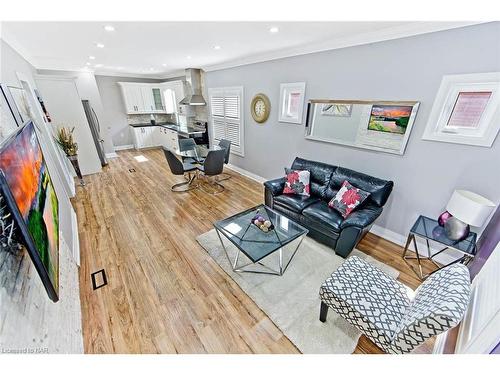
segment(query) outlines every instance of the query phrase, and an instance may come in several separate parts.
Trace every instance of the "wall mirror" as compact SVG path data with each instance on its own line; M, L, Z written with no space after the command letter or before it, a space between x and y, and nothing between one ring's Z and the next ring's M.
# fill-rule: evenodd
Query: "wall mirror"
M417 101L371 101L349 100L310 100L307 109L306 139L334 143L349 146L402 155L407 144L419 105Z

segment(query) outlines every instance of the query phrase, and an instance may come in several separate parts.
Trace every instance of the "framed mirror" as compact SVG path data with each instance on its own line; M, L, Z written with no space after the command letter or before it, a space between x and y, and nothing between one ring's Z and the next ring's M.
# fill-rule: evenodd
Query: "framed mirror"
M409 138L419 105L417 101L372 101L350 100L310 100L308 104L306 130L305 138L309 140L326 142L390 153L403 155Z

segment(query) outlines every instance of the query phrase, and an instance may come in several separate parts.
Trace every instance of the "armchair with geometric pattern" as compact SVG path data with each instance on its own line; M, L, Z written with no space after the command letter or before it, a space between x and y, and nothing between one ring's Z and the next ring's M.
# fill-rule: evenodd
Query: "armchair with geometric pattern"
M329 307L357 328L385 352L398 354L409 353L430 337L437 335L457 325L462 319L467 309L470 295L470 275L467 267L462 264L453 264L432 274L414 291L358 257L351 256L323 283L320 289L321 307L320 320L325 323Z

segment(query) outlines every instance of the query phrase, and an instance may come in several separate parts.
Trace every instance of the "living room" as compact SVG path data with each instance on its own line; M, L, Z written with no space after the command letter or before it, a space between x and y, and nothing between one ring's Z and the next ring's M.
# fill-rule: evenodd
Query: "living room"
M500 22L493 20L462 21L464 16L438 21L406 21L397 11L392 19L373 18L362 21L302 19L293 15L244 22L229 12L224 22L205 19L153 20L112 16L95 21L88 14L79 22L62 13L59 20L2 20L1 49L1 85L0 180L2 209L2 249L0 255L0 349L7 354L57 353L82 354L328 354L349 362L342 354L420 354L427 362L454 354L459 368L466 354L498 354L500 300L494 290L499 273L500 201L498 163L500 155ZM467 365L491 363L488 356L479 356ZM416 356L390 356L395 364ZM293 357L276 357L288 366ZM159 40L168 34L168 43Z

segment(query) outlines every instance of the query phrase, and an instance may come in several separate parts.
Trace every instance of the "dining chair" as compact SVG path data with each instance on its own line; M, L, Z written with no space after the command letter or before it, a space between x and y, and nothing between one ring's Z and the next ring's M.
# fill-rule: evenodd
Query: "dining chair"
M228 165L229 160L231 145L231 141L225 139L221 139L219 142L219 146L223 148L225 150L224 159L224 164ZM221 176L226 176L218 179L219 183L221 181L227 180L231 178L231 175L226 173L222 173Z
M185 176L187 172L188 177L187 181L173 185L170 189L174 192L186 192L193 189L197 188L197 186L192 186L194 179L196 178L197 168L196 166L190 163L184 163L177 158L169 149L163 148L164 153L170 168L172 174ZM182 187L186 185L189 187L184 189ZM191 172L196 172L192 177Z
M224 191L225 187L216 180L216 176L222 174L223 170L224 161L225 153L225 149L214 151L209 151L203 165L197 166L197 169L202 172L206 179L209 185L211 185L214 189L214 191L211 191L204 189L203 184L199 187L204 191L213 195L220 193Z
M179 138L178 141L179 147L179 151L183 152L184 151L194 150L196 148L196 144L193 138ZM186 157L182 157L183 162L191 163L195 163L194 159L190 157Z

